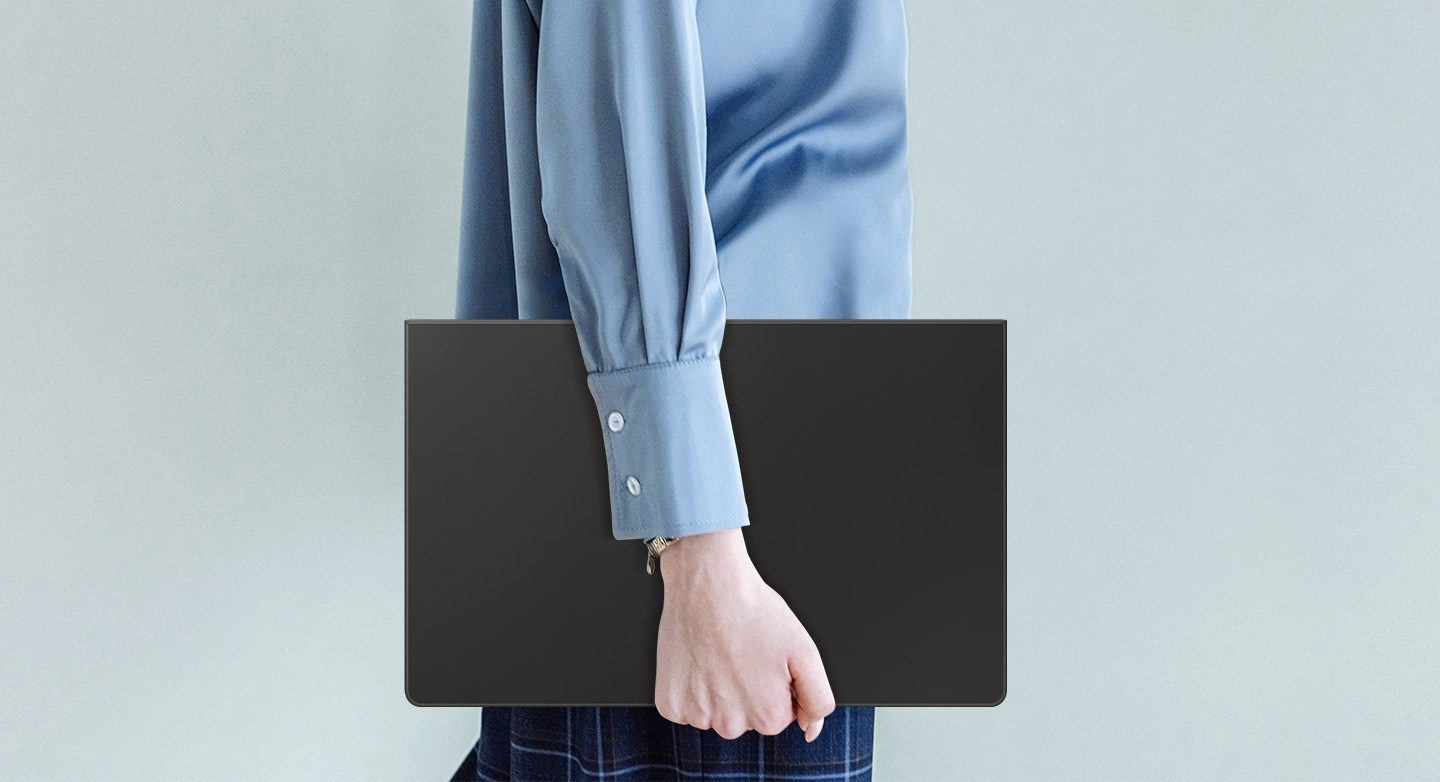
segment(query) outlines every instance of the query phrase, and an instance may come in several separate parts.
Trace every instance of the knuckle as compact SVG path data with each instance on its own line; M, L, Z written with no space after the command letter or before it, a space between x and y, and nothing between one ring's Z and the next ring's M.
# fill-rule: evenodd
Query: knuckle
M770 715L761 718L756 721L756 731L764 735L774 736L782 733L789 725L791 721L788 715Z
M730 740L737 738L745 732L745 728L739 725L737 721L730 719L723 719L716 722L714 726L715 732L725 739Z
M668 721L680 724L684 724L683 718L684 714L682 710L674 699L665 696L657 695L655 699L655 707L658 713Z

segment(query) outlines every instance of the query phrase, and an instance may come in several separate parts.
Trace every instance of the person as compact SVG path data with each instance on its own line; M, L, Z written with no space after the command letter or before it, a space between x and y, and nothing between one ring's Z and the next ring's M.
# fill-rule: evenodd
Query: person
M665 594L657 652L656 707L484 707L478 740L455 779L869 779L873 765L874 707L836 707L819 652L782 597L764 583L744 552L744 526L786 523L784 518L752 517L744 493L719 358L726 319L890 319L911 317L911 192L907 143L907 38L902 0L475 0L464 168L457 319L573 319L606 448L613 536L618 540L675 539L658 559Z

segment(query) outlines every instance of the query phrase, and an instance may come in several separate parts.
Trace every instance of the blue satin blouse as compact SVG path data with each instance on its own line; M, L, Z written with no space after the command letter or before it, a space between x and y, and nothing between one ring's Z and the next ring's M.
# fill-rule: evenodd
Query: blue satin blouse
M573 319L606 446L613 531L616 540L692 535L750 524L719 359L726 319L891 319L911 317L911 190L907 156L907 40L902 0L476 0L474 5L456 318L463 319Z

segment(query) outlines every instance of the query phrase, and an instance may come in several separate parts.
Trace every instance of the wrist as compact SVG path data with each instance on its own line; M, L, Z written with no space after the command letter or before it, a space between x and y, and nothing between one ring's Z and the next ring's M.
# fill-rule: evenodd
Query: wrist
M695 583L703 575L718 574L732 570L738 565L751 566L741 527L719 531L681 537L670 543L659 558L660 571L668 586Z

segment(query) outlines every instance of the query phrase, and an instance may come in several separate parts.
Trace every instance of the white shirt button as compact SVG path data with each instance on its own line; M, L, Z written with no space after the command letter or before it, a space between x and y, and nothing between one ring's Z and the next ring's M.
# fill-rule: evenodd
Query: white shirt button
M612 411L608 417L608 425L611 431L618 432L624 427L624 417L617 411Z
M626 486L632 495L637 495L640 493L641 489L638 479L633 475L626 478Z

